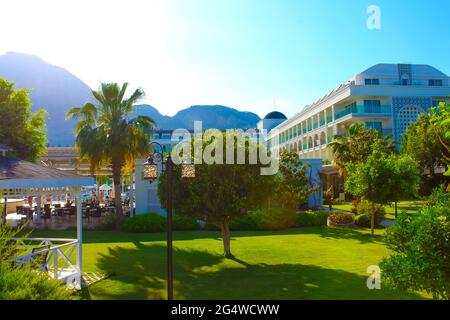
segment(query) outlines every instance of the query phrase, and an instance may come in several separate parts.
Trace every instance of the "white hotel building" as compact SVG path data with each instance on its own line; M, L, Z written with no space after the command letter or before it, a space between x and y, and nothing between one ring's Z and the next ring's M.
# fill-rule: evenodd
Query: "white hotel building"
M380 130L384 135L393 133L395 141L401 141L403 133L411 121L415 121L421 112L426 112L440 101L450 101L450 77L435 68L428 65L394 64L377 64L352 78L311 105L306 107L289 119L279 119L279 124L268 133L267 140L268 146L273 152L276 147L280 150L289 149L298 151L301 158L307 159L318 158L325 160L333 160L332 152L328 146L334 134L344 134L344 126L354 123L360 123L368 127Z

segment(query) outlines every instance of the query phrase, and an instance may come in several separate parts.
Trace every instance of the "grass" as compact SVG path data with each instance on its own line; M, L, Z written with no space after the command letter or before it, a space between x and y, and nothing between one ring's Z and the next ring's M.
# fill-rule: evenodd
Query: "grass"
M302 228L282 231L264 232L232 232L232 249L236 259L225 259L222 254L222 242L217 231L176 232L174 238L174 276L175 298L180 299L419 299L425 297L417 293L405 293L389 289L382 283L382 290L368 290L366 286L367 275L366 270L368 266L377 264L388 252L382 240L383 230L376 230L376 236L372 239L368 230L313 228ZM94 231L85 231L84 236L83 253L84 271L110 273L112 276L89 287L85 296L92 299L164 299L166 294L166 257L165 234L136 234ZM39 237L74 237L76 233L69 231L35 231L32 236Z
M417 211L418 209L422 207L422 202L418 201L402 201L398 203L398 213L405 211L409 213L413 213ZM385 218L387 219L394 220L395 218L395 209L394 205L387 205L385 206L386 214ZM333 208L336 209L347 212L351 212L351 210L353 206L350 201L346 203L338 205L333 205Z

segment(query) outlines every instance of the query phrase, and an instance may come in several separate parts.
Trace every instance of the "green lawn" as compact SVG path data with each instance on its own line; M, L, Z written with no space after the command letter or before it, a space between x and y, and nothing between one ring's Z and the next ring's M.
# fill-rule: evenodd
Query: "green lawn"
M411 213L413 213L417 211L423 205L421 201L402 201L398 203L398 213L405 211ZM395 219L395 210L394 205L387 205L385 206L386 214L386 219L391 219L391 220ZM347 202L347 203L339 205L333 205L333 208L348 212L351 212L351 208L354 206L350 203L352 202Z
M414 293L406 293L390 290L382 284L382 290L368 290L366 286L366 270L369 265L375 265L388 253L381 236L384 231L379 229L375 238L371 237L367 230L353 230L318 228L303 228L276 232L233 232L232 249L237 259L231 260L222 257L222 243L218 232L199 231L191 232L176 232L174 245L175 277L175 298L184 299L415 299L424 297ZM164 234L134 234L110 232L86 231L83 249L84 271L98 271L112 273L112 277L90 286L86 296L95 299L164 299L166 290L166 251ZM74 232L64 231L36 231L32 236L63 237L75 237Z

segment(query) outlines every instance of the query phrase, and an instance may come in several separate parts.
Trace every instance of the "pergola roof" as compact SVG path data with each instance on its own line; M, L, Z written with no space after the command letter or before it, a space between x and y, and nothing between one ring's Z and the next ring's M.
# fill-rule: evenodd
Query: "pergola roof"
M75 174L40 165L30 162L14 158L0 156L0 189L25 189L48 188L69 188L80 187L88 185L93 185L95 182L93 178L82 176Z

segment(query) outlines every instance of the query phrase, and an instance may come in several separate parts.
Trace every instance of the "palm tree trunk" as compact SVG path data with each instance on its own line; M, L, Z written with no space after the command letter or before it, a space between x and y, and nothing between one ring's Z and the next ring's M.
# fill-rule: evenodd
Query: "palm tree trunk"
M229 221L228 217L227 217L222 220L221 229L223 241L224 251L225 256L228 258L232 257L231 251L230 238L231 240L229 225Z
M374 236L375 220L374 204L371 201L371 212L372 210L371 219L371 235Z
M121 231L123 222L123 211L121 197L121 193L120 189L121 185L121 165L113 163L112 167L113 175L114 191L115 203L116 225L116 231Z

